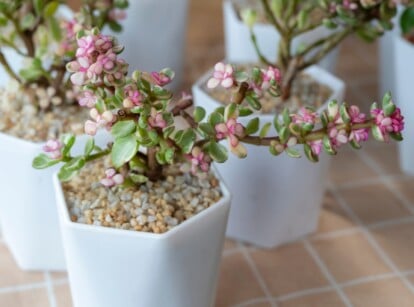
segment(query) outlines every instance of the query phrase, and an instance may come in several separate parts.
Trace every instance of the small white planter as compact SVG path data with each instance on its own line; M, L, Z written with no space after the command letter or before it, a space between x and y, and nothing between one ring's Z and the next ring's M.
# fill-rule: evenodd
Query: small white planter
M35 156L41 152L43 144L35 143L23 140L5 134L0 132L0 192L2 196L0 203L0 220L5 241L20 268L24 270L45 270L60 271L65 270L65 264L61 238L59 229L57 212L52 179L52 175L59 168L57 166L44 170L37 170L32 167L32 162ZM72 152L81 152L88 137L81 136ZM110 140L108 133L100 133L98 144L102 145Z
M293 159L284 154L278 157L273 157L269 152L267 147L262 147L247 145L248 157L244 159L240 159L230 154L229 161L223 164L217 164L216 166L229 188L233 196L227 231L228 237L251 243L260 247L271 248L295 240L316 230L319 215L327 180L330 157L323 153L318 164L311 163L304 157L300 159ZM320 82L329 86L334 91L330 100L335 99L339 101L343 101L345 86L343 82L325 71L317 67L312 67L306 71ZM193 87L193 92L195 104L204 107L208 113L222 105L206 93L201 87L211 75L211 71L200 79ZM258 115L261 125L273 121L273 115ZM245 124L253 117L239 118L241 123ZM273 129L271 133L276 133Z
M405 119L404 142L399 143L400 165L403 171L408 174L414 175L414 104L412 103L413 97L413 92L412 71L414 71L414 45L404 39L399 35L394 35L394 59L396 98L396 102L401 109Z
M179 88L182 79L184 52L186 33L188 0L140 0L138 1L130 1L126 19L121 21L123 27L123 31L116 35L121 45L126 47L122 56L129 64L130 70L155 71L168 67L175 71L176 77L173 83L173 88Z
M164 234L156 234L130 231L87 225L71 222L59 180L55 175L54 180L61 226L74 307L112 307L116 306L129 307L143 306L148 307L212 307L214 303L216 285L230 203L230 196L226 187L222 184L223 197L219 202Z
M240 0L226 0L223 2L225 39L226 61L231 62L258 62L259 60L250 38L250 32L248 28L239 17L234 8L234 3L241 2ZM256 24L253 29L256 35L259 47L263 55L274 63L276 61L278 44L280 37L279 33L275 30L273 26L269 24ZM329 34L333 31L324 27L320 27L297 38L293 43L293 49L297 48L300 44L309 44ZM324 58L318 65L328 71L334 72L338 56L338 49L335 49Z

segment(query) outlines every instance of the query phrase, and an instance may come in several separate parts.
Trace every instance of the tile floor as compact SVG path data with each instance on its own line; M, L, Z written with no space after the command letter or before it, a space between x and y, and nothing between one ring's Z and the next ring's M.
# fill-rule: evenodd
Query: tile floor
M331 180L325 199L318 230L314 235L297 242L272 250L261 250L236 242L226 241L216 302L217 307L239 306L266 307L337 307L344 306L367 307L414 307L414 178L403 175L398 168L396 147L373 143L369 143L363 151L355 152L348 150L342 151L331 169ZM4 244L0 239L0 307L72 307L66 274L45 272L29 274L19 271ZM224 56L220 0L202 1L194 0L191 5L186 70L186 86L190 85L199 75ZM377 53L375 45L366 46L355 39L350 39L343 45L338 66L338 75L348 83L347 101L366 107L371 101L365 99L378 97L377 88Z

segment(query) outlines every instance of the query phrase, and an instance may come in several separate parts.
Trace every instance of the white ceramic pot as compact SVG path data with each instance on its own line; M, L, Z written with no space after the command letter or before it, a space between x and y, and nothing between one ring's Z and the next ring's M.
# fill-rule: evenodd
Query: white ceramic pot
M56 175L54 179L61 228L74 307L112 307L116 306L129 307L168 307L212 307L214 303L216 285L230 203L230 196L226 187L222 184L223 197L219 202L164 234L156 234L130 231L82 224L71 222L59 180Z
M168 67L173 69L176 73L176 77L173 83L173 88L178 88L181 84L183 73L183 64L186 33L188 0L140 0L138 1L131 1L127 10L127 18L120 23L123 25L123 31L116 35L120 44L126 47L121 57L125 59L129 64L131 71L136 70L153 72Z
M310 163L305 157L301 159L292 159L285 154L275 157L270 154L267 147L262 147L247 145L248 155L247 159L239 159L231 154L228 162L216 166L229 188L233 196L227 231L228 237L247 242L261 247L272 248L285 243L293 241L316 230L327 179L330 157L325 154L321 155L319 164ZM343 82L325 71L317 67L311 67L306 71L320 82L329 86L333 91L330 99L343 100L345 87ZM206 93L201 87L211 75L211 71L200 79L193 87L193 92L195 104L204 107L209 114L216 108L222 105ZM257 115L260 119L261 125L273 121L273 115ZM239 119L245 126L251 117ZM277 133L273 129L272 134Z
M412 103L413 95L412 71L414 70L414 45L404 39L399 35L394 35L394 59L396 98L396 102L401 109L405 119L404 142L399 143L400 165L403 171L408 174L414 175L414 104Z
M0 220L5 241L20 268L24 270L43 270L60 271L65 270L65 264L61 238L59 229L57 212L52 179L53 174L59 168L57 166L44 170L37 170L32 167L32 162L35 156L41 152L43 144L35 143L23 140L5 134L0 132L0 192L2 196L0 203ZM72 152L81 152L88 137L81 136ZM102 145L109 141L109 135L103 132L99 134L97 145Z
M239 17L234 7L234 3L241 2L241 0L225 0L223 3L225 38L226 61L231 62L258 62L259 60L250 38L250 32L248 28ZM271 24L255 24L253 30L256 35L259 47L263 55L271 61L276 63L278 50L277 51L280 35ZM294 49L303 44L309 44L329 34L333 31L324 27L320 27L303 35L294 40L293 45ZM326 56L318 65L328 71L334 72L336 65L339 52L337 48Z

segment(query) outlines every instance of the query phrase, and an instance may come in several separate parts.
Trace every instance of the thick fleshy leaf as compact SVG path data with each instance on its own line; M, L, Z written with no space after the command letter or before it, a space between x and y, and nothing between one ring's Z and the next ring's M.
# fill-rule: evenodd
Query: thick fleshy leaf
M36 169L44 169L52 166L60 162L59 160L54 160L50 158L50 157L43 153L42 153L35 158L32 163L32 167Z
M114 125L113 126L111 130L111 134L113 135L115 139L124 137L131 134L135 132L136 128L136 124L135 121L131 120L127 120L125 121L119 121Z
M213 142L213 141L209 143L208 148L208 152L211 158L215 161L219 163L224 163L228 158L228 153L226 147L216 142Z
M249 135L256 133L259 130L260 122L259 118L255 118L251 120L250 120L247 125L245 131L246 134Z
M124 164L129 161L134 157L138 150L138 143L134 135L130 135L125 137L116 139L113 145L111 155L112 162L115 168L119 168Z

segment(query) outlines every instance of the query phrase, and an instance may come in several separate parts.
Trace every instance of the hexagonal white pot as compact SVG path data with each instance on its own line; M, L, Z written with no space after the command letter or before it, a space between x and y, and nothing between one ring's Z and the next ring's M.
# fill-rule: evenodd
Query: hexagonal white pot
M32 162L35 156L41 152L43 144L22 140L0 132L0 192L2 196L0 203L0 220L5 241L20 268L24 270L45 270L60 271L65 270L65 262L58 222L57 212L53 186L52 177L58 166L43 170L35 170L32 166ZM72 152L81 152L88 137L81 136ZM100 132L98 144L103 144L110 140L109 134Z
M258 57L250 38L250 32L248 28L239 17L234 8L234 3L241 1L239 0L226 0L223 2L224 22L226 60L229 62L258 62ZM273 26L269 24L256 24L253 29L256 35L259 47L263 55L274 63L276 60L278 44L280 37L279 33L275 30ZM302 35L293 41L293 48L296 48L302 44L308 44L330 34L331 30L324 27L321 27ZM337 48L326 56L318 65L326 70L334 73L339 51Z
M227 163L215 165L227 184L233 196L227 231L228 237L251 243L261 247L272 248L285 243L293 241L316 230L321 206L327 180L330 157L325 154L321 155L320 162L316 164L309 162L306 158L298 159L291 158L284 154L278 157L273 157L269 152L267 147L262 147L247 145L248 155L247 159L239 159L231 154ZM343 82L320 68L313 66L306 71L320 82L329 86L333 91L330 99L343 100L345 87ZM193 87L193 92L195 104L204 107L208 113L223 105L211 97L201 87L213 73L209 72L200 79ZM254 115L260 118L261 125L273 121L273 115ZM239 118L240 122L246 125L251 117ZM271 133L277 133L273 129Z
M401 109L405 119L404 141L399 144L400 166L403 171L408 174L414 175L414 105L412 102L413 96L413 91L412 72L414 69L414 45L401 37L401 35L394 35L394 58L396 101Z
M156 234L130 231L82 224L71 222L60 183L56 175L54 181L61 228L74 307L112 307L116 306L129 307L143 306L148 307L212 307L214 303L216 285L230 203L230 194L222 183L223 197L219 202L164 234Z
M182 80L183 63L186 33L188 4L188 0L141 0L137 1L130 1L126 19L121 21L123 28L122 32L116 34L118 41L126 47L122 56L129 64L131 69L137 69L145 71L156 71L168 67L173 69L176 74L173 84L173 88L178 88Z

